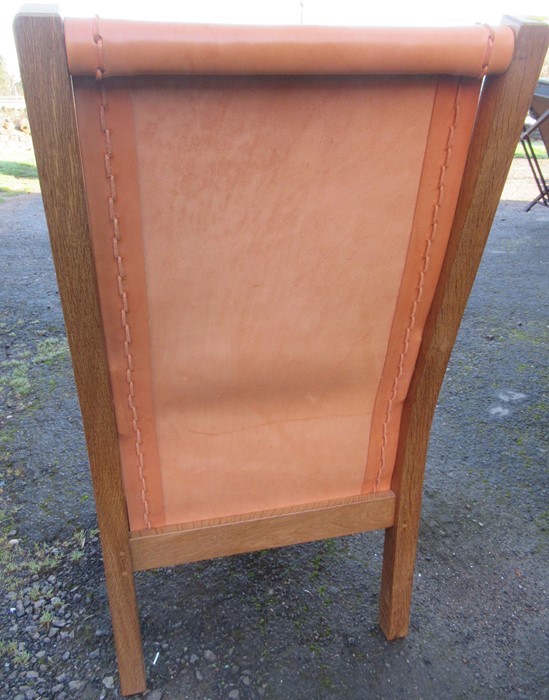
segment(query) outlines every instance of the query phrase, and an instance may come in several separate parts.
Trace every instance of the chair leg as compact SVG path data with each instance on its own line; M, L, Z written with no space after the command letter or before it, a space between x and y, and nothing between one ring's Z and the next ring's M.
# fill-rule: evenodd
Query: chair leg
M122 695L131 695L146 691L145 670L138 609L133 572L129 558L120 547L116 553L103 543L104 565L115 647ZM108 556L109 549L113 555Z
M400 524L396 524L385 531L385 538L381 586L379 623L385 635L388 640L404 637L408 634L417 539L417 527L407 522Z

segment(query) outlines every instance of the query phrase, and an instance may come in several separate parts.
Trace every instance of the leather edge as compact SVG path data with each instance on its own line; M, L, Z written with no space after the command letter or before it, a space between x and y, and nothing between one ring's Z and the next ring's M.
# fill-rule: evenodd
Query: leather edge
M185 24L66 18L65 23L65 37L69 68L73 76L85 75L108 78L113 76L173 74L444 74L477 77L481 75L504 72L510 63L514 48L514 34L510 27L503 26L487 31L486 26L427 28L370 28L303 26L238 26ZM491 44L487 61L487 41Z

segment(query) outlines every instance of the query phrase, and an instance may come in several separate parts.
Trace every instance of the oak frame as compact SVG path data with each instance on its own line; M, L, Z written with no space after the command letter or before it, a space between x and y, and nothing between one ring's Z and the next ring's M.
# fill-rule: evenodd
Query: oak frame
M403 413L392 491L344 501L312 504L297 511L279 511L199 523L183 528L162 528L146 534L130 534L123 491L114 411L92 255L70 75L67 66L62 19L47 9L42 13L34 10L17 16L14 26L20 64L57 277L74 368L90 461L122 693L128 695L144 691L146 683L133 571L376 529L386 529L380 601L380 624L388 640L407 635L425 463L433 412L446 368L531 97L547 47L549 28L542 24L511 23L516 35L515 56L506 74L486 78L447 253Z

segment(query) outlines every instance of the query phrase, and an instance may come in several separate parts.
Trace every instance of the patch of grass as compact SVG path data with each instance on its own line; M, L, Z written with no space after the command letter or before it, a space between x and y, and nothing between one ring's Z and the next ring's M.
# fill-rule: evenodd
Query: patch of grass
M13 662L14 660L15 665L24 667L28 666L31 658L31 654L25 649L18 649L18 650L13 657Z
M0 641L0 654L10 659L17 666L27 666L31 658L31 654L26 649L24 643L18 643L16 640Z
M18 649L18 643L14 640L7 641L1 640L0 643L0 655L12 656L16 653Z
M29 374L32 365L43 364L50 365L59 360L68 357L69 350L66 338L61 337L48 337L38 343L36 354L31 360L31 351L24 351L20 352L17 359L13 359L0 363L0 387L4 386L11 390L19 400L27 396L32 390ZM52 391L55 387L50 384Z
M25 193L39 193L40 189L34 154L31 150L9 152L9 160L0 160L0 201L4 201L5 197Z
M0 431L0 447L6 447L13 442L16 436L17 432L15 428L9 427L11 428L2 428Z
M35 602L41 598L42 598L42 593L39 587L35 586L33 586L28 592L28 597L29 597L31 601Z
M26 363L19 360L11 360L1 364L0 367L9 371L0 375L0 386L5 385L12 389L12 390L19 399L25 396L31 391L31 385L28 376L28 367Z
M53 620L53 613L49 610L45 610L40 617L39 622L40 625L46 629L49 629Z
M36 545L34 549L34 555L28 562L28 568L31 573L36 574L41 574L53 570L60 562L62 558L60 553L56 548L52 548L46 545Z
M509 333L508 338L512 341L524 342L535 346L545 344L549 336L547 328L542 327L539 323L535 323L528 323L521 327L511 329Z
M38 343L37 354L35 360L39 363L53 364L54 361L61 358L67 357L69 352L68 345L66 338L50 337L43 340Z
M86 534L83 530L77 530L74 534L72 540L77 544L77 548L72 550L69 555L70 562L76 562L84 557L84 550L87 539Z

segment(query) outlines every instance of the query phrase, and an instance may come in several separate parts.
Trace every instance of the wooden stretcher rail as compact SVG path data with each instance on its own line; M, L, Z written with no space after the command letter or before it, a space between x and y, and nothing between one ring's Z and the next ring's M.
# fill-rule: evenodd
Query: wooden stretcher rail
M259 514L246 520L222 519L215 525L198 526L192 529L172 531L163 531L159 528L151 535L149 530L131 534L130 545L134 571L181 564L218 557L307 542L391 527L394 521L396 495L391 491L343 500L338 504L327 505L323 503L314 504L296 512L282 512L263 517Z

